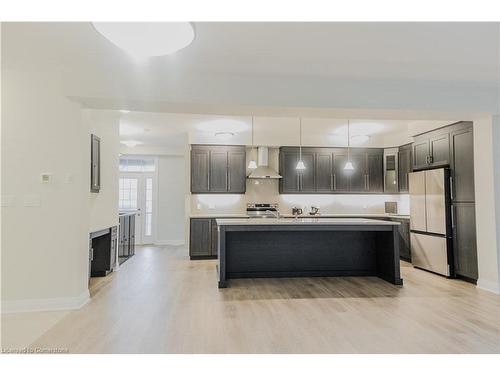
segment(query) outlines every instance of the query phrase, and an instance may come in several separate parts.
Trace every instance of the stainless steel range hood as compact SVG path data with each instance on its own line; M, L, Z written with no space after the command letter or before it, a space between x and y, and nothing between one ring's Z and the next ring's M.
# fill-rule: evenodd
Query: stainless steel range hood
M276 172L276 171L269 167L268 161L269 161L268 147L258 147L258 159L257 163L258 167L251 171L247 178L254 179L279 179L283 177Z

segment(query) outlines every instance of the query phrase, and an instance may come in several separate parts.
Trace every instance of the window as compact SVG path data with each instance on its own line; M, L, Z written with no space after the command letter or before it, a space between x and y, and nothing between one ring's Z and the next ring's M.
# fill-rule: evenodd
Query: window
M152 225L153 203L153 179L150 177L146 178L145 197L145 235L149 237L152 233Z
M134 210L138 209L138 178L133 178L121 177L119 180L119 210Z
M119 172L155 172L155 160L148 158L143 158L121 157L119 163Z

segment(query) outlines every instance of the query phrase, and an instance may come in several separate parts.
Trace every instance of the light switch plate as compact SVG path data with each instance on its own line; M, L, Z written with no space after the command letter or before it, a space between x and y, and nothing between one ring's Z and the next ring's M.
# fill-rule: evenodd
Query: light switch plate
M48 173L41 173L40 177L41 181L41 183L47 184L52 182L52 174Z

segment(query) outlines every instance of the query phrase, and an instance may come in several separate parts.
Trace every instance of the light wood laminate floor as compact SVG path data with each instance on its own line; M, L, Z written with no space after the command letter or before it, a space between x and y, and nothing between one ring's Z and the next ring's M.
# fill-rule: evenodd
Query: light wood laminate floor
M71 353L500 353L500 297L459 280L451 280L416 269L404 262L402 268L403 288L372 277L265 279L233 280L229 289L217 290L215 260L189 261L186 248L164 246L139 249L136 255L103 282L96 283L92 291L92 300L80 310L69 313L53 327L32 344L36 347L68 348Z

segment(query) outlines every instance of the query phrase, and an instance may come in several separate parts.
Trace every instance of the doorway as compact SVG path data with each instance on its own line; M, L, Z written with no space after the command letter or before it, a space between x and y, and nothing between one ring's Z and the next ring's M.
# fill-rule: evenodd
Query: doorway
M152 244L155 242L156 230L156 198L157 193L156 184L156 160L153 158L141 158L124 156L120 158L119 193L119 211L137 211L135 226L136 231L135 236L136 244Z

